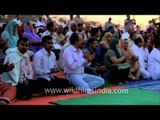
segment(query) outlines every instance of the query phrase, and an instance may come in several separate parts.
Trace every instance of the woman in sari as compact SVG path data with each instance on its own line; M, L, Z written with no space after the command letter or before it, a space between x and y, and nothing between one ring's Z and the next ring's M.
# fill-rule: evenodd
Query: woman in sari
M41 38L38 36L33 28L33 26L31 22L28 22L24 23L24 30L23 37L28 38L30 42L29 49L27 50L31 50L34 54L35 53L42 48L41 42Z
M120 48L120 40L117 38L112 38L111 42L110 43L110 48L106 53L104 58L104 62L106 66L110 71L109 79L112 83L117 84L126 83L126 78L127 80L129 72L130 68L130 65L126 62L126 58L129 56L125 55L123 56L119 48Z

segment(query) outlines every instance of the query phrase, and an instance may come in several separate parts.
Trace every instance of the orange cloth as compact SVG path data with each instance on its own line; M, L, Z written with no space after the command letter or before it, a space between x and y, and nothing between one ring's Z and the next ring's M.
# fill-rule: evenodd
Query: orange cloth
M11 84L0 82L0 99L4 99L10 102L14 99L15 99L16 95L16 87L15 86L11 86Z

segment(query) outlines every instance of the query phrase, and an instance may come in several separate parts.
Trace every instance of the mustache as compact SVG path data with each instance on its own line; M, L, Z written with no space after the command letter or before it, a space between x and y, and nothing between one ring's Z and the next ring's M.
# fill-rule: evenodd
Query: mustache
M26 49L25 50L24 48L20 50L26 52L28 50Z

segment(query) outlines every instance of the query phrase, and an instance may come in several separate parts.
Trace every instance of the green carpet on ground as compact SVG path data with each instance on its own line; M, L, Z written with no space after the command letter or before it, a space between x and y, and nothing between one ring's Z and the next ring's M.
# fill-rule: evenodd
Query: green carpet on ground
M160 92L154 91L144 90L137 88L125 88L117 90L122 94L117 94L113 92L115 91L105 92L106 93L92 94L90 95L77 98L72 98L65 100L61 100L49 102L49 103L53 104L62 105L160 105ZM122 92L123 91L125 92Z
M108 78L103 79L105 80L104 86L103 84L100 88L102 88L114 86L114 84L110 83L110 80L109 82Z

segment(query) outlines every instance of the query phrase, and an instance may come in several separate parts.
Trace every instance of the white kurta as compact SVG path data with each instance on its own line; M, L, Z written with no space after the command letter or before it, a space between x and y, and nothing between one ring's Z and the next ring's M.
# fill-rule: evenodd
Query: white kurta
M148 48L141 47L140 50L141 53L144 60L144 61L148 61L149 52Z
M156 48L154 48L150 54L148 60L148 69L151 74L151 76L153 80L157 80L160 79L160 50L159 50Z
M140 48L136 45L134 43L131 47L132 50L134 54L138 57L140 65L140 75L141 75L143 79L150 79L151 76L148 70L146 69L147 67L144 60L142 55L140 51Z
M32 79L33 79L33 72L29 57L30 56L25 56L21 59L20 64L20 71L19 82L22 83L25 81L23 80Z

